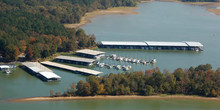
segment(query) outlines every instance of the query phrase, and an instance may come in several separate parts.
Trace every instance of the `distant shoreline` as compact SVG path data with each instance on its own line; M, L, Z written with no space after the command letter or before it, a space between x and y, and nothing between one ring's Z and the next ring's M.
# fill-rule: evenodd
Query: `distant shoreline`
M85 16L83 16L80 23L70 24L65 24L63 25L67 28L78 28L83 26L86 25L86 24L91 22L91 19L97 16L103 15L116 14L123 14L121 15L130 14L140 14L135 10L139 8L137 7L112 7L114 8L110 8L105 10L98 10L90 12L85 14ZM202 6L209 7L220 7L220 2L183 2L176 0L144 0L146 1L142 1L139 3L144 3L156 1L167 2L174 2L186 4ZM220 9L218 9L212 8L214 9L207 8L207 12L208 11L217 15L220 15Z
M216 15L220 15L220 9L215 9L218 7L220 7L220 2L179 2L181 3L193 5L203 6L207 8L205 9L210 12L215 14ZM210 8L211 7L213 8Z
M140 13L136 12L136 9L138 9L138 7L112 7L114 8L110 8L105 10L97 10L90 12L86 13L85 16L83 16L80 23L69 24L65 24L63 25L67 28L78 28L83 26L86 25L86 24L91 22L91 19L97 16L103 15L116 14L126 15L127 14L138 14ZM145 3L155 1L153 0L144 0L139 3Z
M220 101L220 98L213 97L215 98L209 97L192 96L184 95L170 95L162 96L158 95L154 96L144 96L130 95L126 95L124 96L90 96L82 97L78 96L74 97L35 97L27 98L13 99L8 101L13 102L22 102L39 101L55 101L72 100L95 100L102 99L106 100L117 99L182 99L199 100L216 101Z
M86 24L91 22L91 19L97 16L103 15L116 14L123 14L121 15L130 14L140 14L134 10L138 9L138 7L116 7L114 8L110 8L106 10L97 10L92 12L86 13L87 14L83 17L82 18L80 23L72 24L65 24L63 25L67 28L78 28L82 26L86 25Z

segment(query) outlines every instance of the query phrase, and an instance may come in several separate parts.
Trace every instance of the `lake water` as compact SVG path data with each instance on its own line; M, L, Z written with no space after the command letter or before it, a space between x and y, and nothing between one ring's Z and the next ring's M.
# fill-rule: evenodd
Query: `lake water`
M160 51L126 50L100 49L108 54L112 54L114 53L118 55L148 60L154 58L158 61L156 65L149 65L131 64L123 62L118 62L105 59L100 61L106 63L113 64L132 65L132 71L150 69L158 67L162 70L167 69L171 71L178 67L187 68L191 66L195 66L208 63L212 64L214 69L220 67L220 42L220 17L206 11L204 7L167 2L154 2L150 3L145 3L138 5L139 9L137 9L138 15L104 15L93 18L91 23L83 27L87 33L94 34L99 42L103 40L108 41L143 41L147 40L152 41L200 41L204 46L204 51L200 52L180 51ZM16 68L11 75L6 75L0 72L0 106L2 110L26 109L27 110L49 109L54 110L66 109L87 110L87 109L94 110L110 110L114 109L127 110L141 109L158 110L174 110L178 109L185 110L218 110L220 106L220 102L210 101L191 100L163 99L160 100L156 99L151 100L147 99L133 100L135 99L127 100L83 100L61 101L26 102L19 102L14 103L5 101L8 99L38 96L48 96L50 90L58 91L62 92L67 89L72 82L77 82L80 80L85 80L86 77L81 75L75 74L69 72L51 68L55 73L62 77L61 82L44 82L30 75L20 68ZM112 69L100 68L95 67L94 70L98 70L104 72L103 74L123 72Z

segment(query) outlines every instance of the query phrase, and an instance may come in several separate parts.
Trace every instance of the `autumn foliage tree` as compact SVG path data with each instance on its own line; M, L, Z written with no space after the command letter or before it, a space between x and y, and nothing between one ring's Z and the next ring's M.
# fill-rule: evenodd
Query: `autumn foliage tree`
M9 44L11 45L6 46L4 55L7 61L14 61L18 59L18 57L19 53L20 53L18 48L12 44Z
M176 69L172 74L167 71L163 73L157 68L150 70L146 70L145 73L141 71L133 72L120 73L116 74L111 73L102 77L88 76L85 81L82 80L77 83L76 88L76 92L75 92L77 96L83 96L106 95L142 95L146 96L160 94L179 94L196 95L210 97L216 97L220 95L220 69L212 70L210 64L202 65L197 66L195 72L195 68L191 67L188 69L184 70L180 68ZM65 93L65 96L69 96L69 95ZM74 83L70 86L72 87Z

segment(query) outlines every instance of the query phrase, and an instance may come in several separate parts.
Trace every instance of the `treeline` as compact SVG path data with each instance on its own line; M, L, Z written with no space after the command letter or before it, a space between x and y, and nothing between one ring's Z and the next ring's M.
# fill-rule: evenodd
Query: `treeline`
M62 52L73 51L80 48L91 47L95 46L95 39L96 39L94 35L86 35L83 29L76 30L74 29L66 29L63 25L63 23L76 23L80 22L81 17L85 15L86 12L92 11L96 9L106 9L110 7L127 6L135 6L138 0L0 0L0 56L6 57L6 61L13 61L17 60L20 53L26 53L28 60L43 58L53 55L56 51Z
M219 0L180 0L183 2L219 2Z
M63 96L84 96L107 95L142 95L144 96L162 94L177 94L196 95L208 97L216 97L220 95L220 68L216 70L212 70L212 66L209 64L204 65L200 65L196 67L191 67L188 69L184 69L180 68L176 69L172 74L165 70L163 73L157 68L152 70L147 70L144 72L141 71L137 72L129 73L109 74L103 77L88 76L85 81L81 80L77 84L73 83L69 86L72 87L65 92L64 92ZM51 96L53 96L53 92L51 92Z
M62 23L76 23L80 22L81 17L85 15L86 12L89 12L98 9L106 9L111 7L128 6L136 6L136 2L141 0L0 0L0 12L3 12L7 10L16 10L23 11L34 14L39 14L44 16L48 19L56 21Z

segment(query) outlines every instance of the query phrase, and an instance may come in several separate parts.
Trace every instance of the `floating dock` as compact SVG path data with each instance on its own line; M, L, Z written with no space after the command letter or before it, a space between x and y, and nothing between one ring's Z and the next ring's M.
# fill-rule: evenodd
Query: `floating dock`
M55 58L55 61L59 62L68 63L74 64L83 65L89 66L93 64L94 61L95 63L95 60L93 59L84 58L69 56L59 56Z
M30 74L34 75L44 81L49 81L60 80L61 78L61 77L57 75L51 70L37 62L23 62L25 63L21 63L26 67L26 69Z
M105 48L122 49L138 49L155 50L183 50L198 51L202 51L203 49L203 45L199 42L194 42L190 41L186 42L161 42L151 41L137 42L133 42L117 41L101 41L99 45L97 46L100 48Z
M99 59L105 55L105 52L98 51L94 50L86 49L82 49L84 50L79 50L75 52L76 54L77 55L83 57L97 59Z
M85 68L81 68L70 66L57 63L48 61L44 61L46 62L41 62L41 64L48 66L49 66L53 67L58 68L69 71L80 74L87 75L92 75L96 76L102 73L102 72L97 71Z

